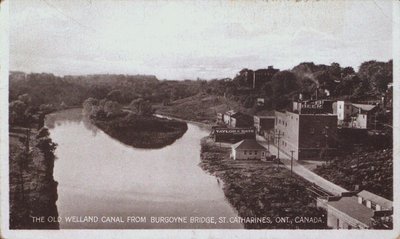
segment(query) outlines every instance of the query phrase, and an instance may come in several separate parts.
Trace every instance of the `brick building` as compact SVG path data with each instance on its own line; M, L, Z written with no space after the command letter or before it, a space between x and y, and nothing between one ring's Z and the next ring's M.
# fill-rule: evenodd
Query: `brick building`
M288 155L291 155L291 151L294 150L293 157L298 160L313 159L320 159L323 157L332 155L336 151L337 128L337 116L332 114L300 114L287 111L285 112L275 111L276 120L275 121L274 144L281 149L280 150Z
M256 128L256 132L261 135L264 135L264 132L267 132L274 129L275 121L275 116L254 116L254 127Z
M232 128L239 127L252 127L253 125L253 117L252 117L249 115L234 111L235 110L230 110L223 114L222 118L225 125ZM217 117L221 117L219 116L217 115Z
M305 114L309 113L313 113L317 112L323 114L321 113L333 114L333 108L334 100L321 99L319 100L312 100L302 101L304 100L293 101L293 112L301 113L301 114L305 113Z

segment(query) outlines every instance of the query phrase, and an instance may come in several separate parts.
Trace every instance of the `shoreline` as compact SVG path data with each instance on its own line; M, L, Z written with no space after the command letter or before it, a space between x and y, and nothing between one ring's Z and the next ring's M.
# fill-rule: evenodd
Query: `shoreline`
M57 201L58 197L57 187L59 183L53 178L55 157L54 152L56 146L49 137L47 129L38 131L32 130L29 139L29 150L26 150L26 145L21 144L21 140L26 140L26 136L21 132L28 128L10 128L10 133L9 137L10 141L10 159L9 173L10 183L10 229L59 229L59 223L49 219L58 217Z
M89 117L91 122L97 127L111 137L131 147L147 149L158 149L173 144L178 139L182 137L186 132L188 128L186 122L152 116L123 115L125 116L117 116L113 118L98 119Z
M212 124L208 123L200 122L201 121L188 120L174 116L165 114L155 113L154 115L158 117L165 118L167 118L175 120L184 122L189 123L195 124L203 128L210 130L212 129Z

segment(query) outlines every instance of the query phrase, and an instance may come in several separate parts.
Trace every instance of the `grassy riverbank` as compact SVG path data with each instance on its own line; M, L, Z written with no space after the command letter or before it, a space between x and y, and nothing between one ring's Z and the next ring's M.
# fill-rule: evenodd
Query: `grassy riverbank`
M251 109L245 108L238 103L234 101L225 98L221 96L215 96L203 94L199 94L197 95L181 99L174 101L167 105L158 105L154 106L156 113L163 115L174 117L186 120L198 122L208 124L214 124L216 119L216 114L219 112L225 112L231 109L234 109L246 113L251 113Z
M238 212L239 216L244 217L269 217L273 220L271 224L245 224L245 228L291 229L289 228L312 229L321 229L326 228L326 214L322 209L318 209L312 196L307 190L309 183L296 175L290 176L290 172L282 166L278 170L276 165L271 162L253 161L236 161L229 159L230 148L220 147L212 142L209 137L202 138L201 147L201 161L200 165L204 170L221 179L224 183L224 192L226 197ZM276 217L289 217L292 223L276 223ZM304 222L303 218L310 218L320 222L315 223L311 222Z
M171 144L181 137L187 130L187 124L184 122L156 117L154 116L141 116L133 114L129 114L125 115L121 115L117 117L100 119L96 118L92 118L95 125L112 137L130 146L141 148L161 148Z
M58 212L56 204L58 195L57 190L58 183L53 179L53 170L55 157L53 153L56 146L49 137L47 129L39 131L32 130L29 136L29 147L26 140L27 138L27 128L10 128L9 146L10 150L9 164L10 196L9 194L10 204L10 229L58 229L60 225L56 222L50 222L46 220L50 217L58 217ZM44 222L34 222L32 217L44 217Z

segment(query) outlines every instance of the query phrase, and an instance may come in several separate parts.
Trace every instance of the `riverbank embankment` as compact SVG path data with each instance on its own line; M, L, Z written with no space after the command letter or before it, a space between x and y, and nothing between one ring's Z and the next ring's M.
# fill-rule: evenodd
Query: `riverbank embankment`
M9 146L10 150L9 165L9 171L10 189L9 193L10 205L10 229L58 229L59 225L57 221L51 219L56 219L58 214L56 203L58 197L57 190L58 183L54 180L53 175L54 162L55 158L54 151L56 146L49 137L48 131L44 128L38 131L20 127L10 128Z

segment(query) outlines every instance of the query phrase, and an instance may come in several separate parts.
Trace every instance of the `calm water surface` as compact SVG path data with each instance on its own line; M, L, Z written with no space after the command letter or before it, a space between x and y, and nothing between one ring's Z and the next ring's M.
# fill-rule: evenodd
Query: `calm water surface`
M54 174L55 180L59 182L57 203L59 214L62 219L60 223L61 228L243 228L242 224L216 224L198 223L194 224L150 223L150 217L172 216L177 217L232 217L238 215L225 198L221 185L214 176L209 175L198 166L200 159L200 139L208 134L208 130L193 124L188 123L188 130L183 137L172 144L161 149L140 149L125 145L110 137L90 123L86 118L82 117L80 109L72 109L48 115L46 119L46 125L50 130L51 137L58 145L56 152L57 159L55 163ZM104 222L92 223L67 223L64 218L70 216L96 216L100 219L104 216L120 217L125 221L120 223L108 223ZM126 216L137 216L146 217L146 223L126 223Z

